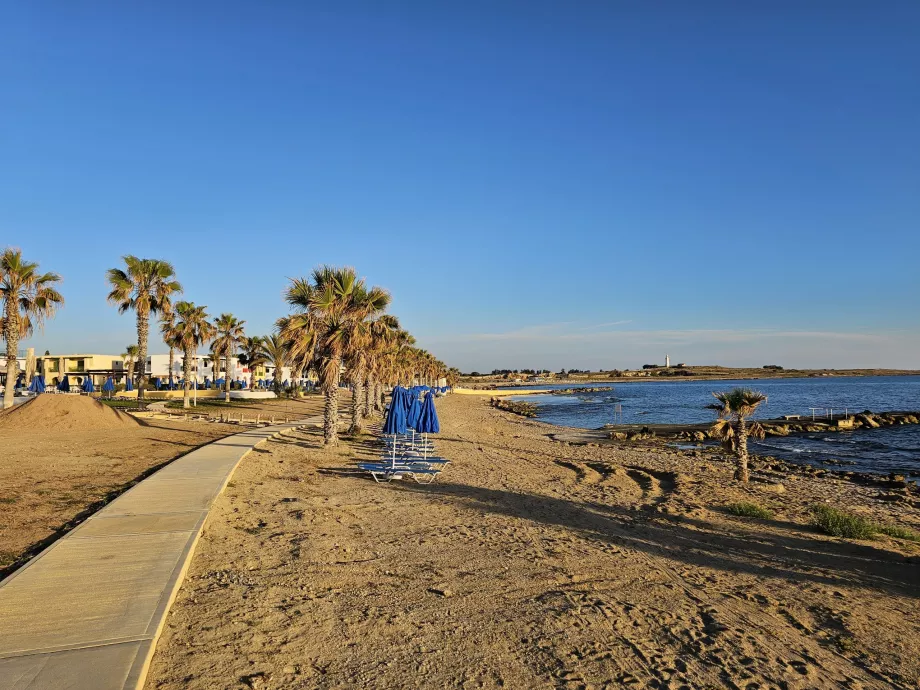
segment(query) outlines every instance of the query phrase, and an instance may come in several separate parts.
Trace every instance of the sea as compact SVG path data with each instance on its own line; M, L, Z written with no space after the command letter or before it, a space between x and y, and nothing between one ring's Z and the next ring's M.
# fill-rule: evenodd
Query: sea
M616 383L562 384L530 387L530 390L552 388L558 389L612 386L613 391L576 393L562 396L527 395L528 387L520 387L521 395L511 399L536 403L539 420L559 425L592 429L615 423L664 424L701 423L714 420L714 413L704 406L713 402L712 392L744 387L760 391L768 396L768 401L760 407L755 418L774 418L789 414L819 418L832 409L834 413L872 411L920 411L920 376L893 376L889 377L821 377L750 380L677 380ZM915 481L920 477L920 424L876 429L794 435L787 437L768 437L763 441L751 441L750 448L753 453L781 458L788 461L830 468L867 472L903 474Z

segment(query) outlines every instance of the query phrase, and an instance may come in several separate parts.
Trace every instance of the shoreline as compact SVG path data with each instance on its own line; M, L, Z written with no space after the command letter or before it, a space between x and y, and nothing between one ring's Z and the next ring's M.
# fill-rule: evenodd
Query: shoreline
M781 372L756 375L739 374L728 372L724 374L662 375L644 375L611 377L591 376L583 379L570 377L537 383L512 383L501 380L476 380L462 379L458 385L463 391L497 391L534 386L561 385L607 385L619 383L658 382L727 381L745 381L787 379L821 379L920 376L920 370L837 370L830 372L823 370L790 370ZM469 389L464 386L482 386ZM681 371L672 367L671 371Z

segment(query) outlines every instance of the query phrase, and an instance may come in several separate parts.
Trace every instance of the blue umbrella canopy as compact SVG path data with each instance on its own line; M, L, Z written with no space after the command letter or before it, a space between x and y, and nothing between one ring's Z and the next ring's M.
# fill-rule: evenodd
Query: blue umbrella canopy
M417 432L426 434L431 433L439 433L440 429L440 425L435 406L433 394L426 395L421 407L421 413L415 428Z
M389 407L383 429L383 434L405 434L407 430L405 410L403 402L404 390L396 386L392 393L391 403Z
M206 377L204 382L204 386L206 390L210 390L212 386L210 379Z
M106 378L106 380L102 386L102 391L109 393L114 392L115 388L114 382L112 376ZM126 384L126 390L130 390L128 386L130 386L130 378Z
M154 385L157 390L160 390L162 385L161 379L159 377L155 377L153 380Z
M88 376L84 378L83 383L81 387L83 391L87 393L91 393L95 392L95 390L91 377Z
M28 390L34 393L45 393L45 386L43 376L39 375L32 379Z
M65 375L61 381L58 386L58 390L62 392L70 392L69 376Z
M125 392L129 392L134 390L133 383L130 378L126 378L125 388ZM114 389L114 382L113 384L113 391ZM109 380L111 380L111 377L109 377Z
M406 417L406 426L416 429L420 417L422 404L417 393L410 391L409 395L411 399L409 408Z

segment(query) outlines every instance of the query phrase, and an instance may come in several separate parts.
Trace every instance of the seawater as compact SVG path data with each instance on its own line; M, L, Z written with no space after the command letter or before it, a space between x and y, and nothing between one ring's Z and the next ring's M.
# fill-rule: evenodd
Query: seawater
M711 393L739 387L751 388L765 393L769 400L758 409L757 418L773 418L790 413L811 419L813 412L818 418L829 408L837 412L920 410L920 376L892 377L835 377L741 380L698 381L690 379L620 383L560 384L533 388L578 388L611 385L613 391L576 393L564 396L526 395L526 389L512 399L537 403L539 420L560 425L594 429L615 422L616 404L621 406L623 423L700 423L712 421L715 415L704 407L714 401ZM752 442L752 452L781 458L788 461L856 470L920 476L920 425L880 429L808 434L785 437L769 437L762 442Z

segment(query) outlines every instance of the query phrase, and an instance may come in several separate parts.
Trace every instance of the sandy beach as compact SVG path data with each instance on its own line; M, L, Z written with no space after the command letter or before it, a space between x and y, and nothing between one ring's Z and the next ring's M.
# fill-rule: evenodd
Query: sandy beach
M748 489L732 483L730 463L710 456L692 457L667 448L574 446L548 439L558 428L491 409L485 398L452 395L438 403L442 426L436 447L452 463L434 485L376 484L350 469L353 460L373 454L370 436L324 451L319 429L294 433L249 455L214 508L157 650L147 688L647 688L915 688L920 680L920 547L884 536L869 542L824 537L808 525L808 505L824 500L884 522L918 528L917 508L879 498L879 491L830 477L789 476L782 484L753 482ZM737 500L752 500L776 512L772 520L737 519L720 508Z
M152 418L138 420L81 396L44 395L20 409L0 413L0 540L0 575L7 574L23 563L22 559L36 553L111 500L160 467L199 446L240 431L239 425ZM254 414L256 409L281 416L294 409L297 415L314 414L319 408L318 400L311 398L306 401L274 401L233 408L236 413Z

